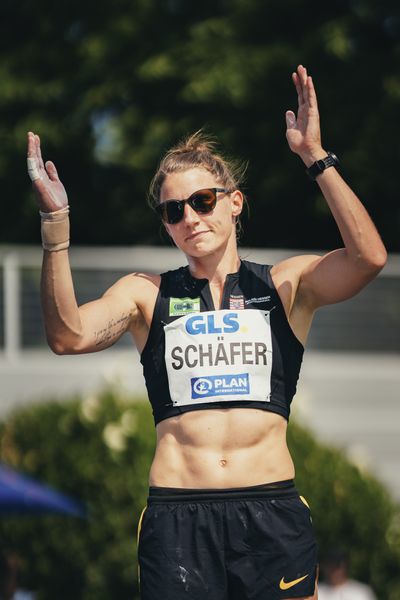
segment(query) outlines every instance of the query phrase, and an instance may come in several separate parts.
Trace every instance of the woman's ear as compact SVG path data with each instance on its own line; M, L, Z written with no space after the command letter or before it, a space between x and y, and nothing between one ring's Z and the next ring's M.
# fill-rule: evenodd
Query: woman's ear
M232 216L237 217L240 215L243 209L243 205L244 201L243 194L239 190L235 190L235 191L231 193L231 198L230 196L231 202Z

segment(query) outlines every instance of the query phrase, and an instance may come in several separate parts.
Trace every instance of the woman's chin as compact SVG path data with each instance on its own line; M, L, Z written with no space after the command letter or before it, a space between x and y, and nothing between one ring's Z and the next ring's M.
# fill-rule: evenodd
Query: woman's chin
M185 254L194 258L204 258L213 254L216 252L217 248L213 245L204 241L198 241L195 243L186 243L180 248Z

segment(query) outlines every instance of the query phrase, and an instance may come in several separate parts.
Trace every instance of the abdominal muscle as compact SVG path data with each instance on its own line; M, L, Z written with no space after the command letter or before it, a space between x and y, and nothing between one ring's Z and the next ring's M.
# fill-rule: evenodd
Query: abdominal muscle
M149 482L151 486L187 488L213 488L218 489L251 486L294 478L294 466L286 444L287 421L279 415L258 409L246 408L230 408L228 409L211 409L193 411L163 420L157 426L157 447L150 473Z

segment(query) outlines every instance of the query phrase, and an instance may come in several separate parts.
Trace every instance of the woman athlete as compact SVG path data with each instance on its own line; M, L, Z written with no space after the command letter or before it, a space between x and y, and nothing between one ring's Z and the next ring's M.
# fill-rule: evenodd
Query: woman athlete
M240 260L237 247L236 227L244 199L233 170L198 133L166 153L151 186L155 207L175 245L185 254L189 266L161 275L134 273L120 279L99 299L80 306L76 303L67 250L69 243L67 195L52 162L43 163L38 135L28 133L28 169L41 210L44 253L42 280L42 298L48 343L56 354L73 354L98 351L111 346L125 331L130 331L138 348L156 424L157 446L149 477L149 500L141 520L139 539L140 588L142 600L234 600L317 599L317 555L308 506L293 486L294 466L285 441L290 404L295 391L304 346L315 310L324 305L339 302L356 294L383 269L386 259L386 250L365 208L335 169L336 157L326 152L321 145L318 106L312 79L301 64L292 76L298 97L298 112L286 111L287 139L291 150L300 156L321 190L339 228L345 246L323 256L309 255L295 256L270 267Z

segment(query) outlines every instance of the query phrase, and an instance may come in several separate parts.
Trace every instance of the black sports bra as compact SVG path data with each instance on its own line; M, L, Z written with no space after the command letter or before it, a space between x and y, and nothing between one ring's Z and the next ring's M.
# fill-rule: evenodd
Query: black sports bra
M289 419L290 404L295 393L303 355L303 346L294 334L287 320L284 309L270 274L271 267L242 260L239 272L227 275L220 310L215 309L207 279L193 279L187 266L163 274L147 342L141 356L145 380L156 424L164 419L194 410L243 407L260 409L277 413Z

